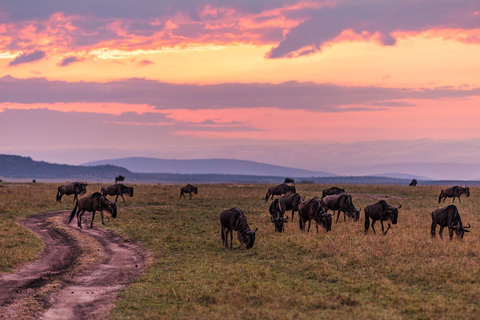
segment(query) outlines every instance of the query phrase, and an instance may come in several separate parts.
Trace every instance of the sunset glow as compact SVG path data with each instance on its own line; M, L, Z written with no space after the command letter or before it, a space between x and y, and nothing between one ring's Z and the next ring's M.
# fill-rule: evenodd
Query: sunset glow
M266 161L252 147L260 143L283 143L293 151L297 144L369 142L411 140L465 140L480 139L480 131L476 122L480 113L480 2L467 0L459 7L452 1L298 1L221 3L206 0L186 2L145 2L143 7L132 1L124 1L121 6L111 8L101 0L98 6L83 7L56 0L48 0L48 5L41 10L25 1L0 3L0 120L5 128L23 130L26 139L20 144L11 138L13 130L1 133L2 152L30 155L28 137L36 135L45 153L35 153L40 160L78 164L82 160L57 151L72 146L66 139L53 139L54 133L34 132L29 126L29 114L44 126L55 128L57 121L74 121L79 128L94 128L95 134L127 132L129 137L116 146L126 155L194 158L205 156L196 148L208 147L214 157L231 157L223 147L228 144L253 145L245 148L243 159ZM322 155L312 152L308 169L322 169ZM99 143L88 144L81 138L83 148L97 150ZM110 157L91 151L92 160ZM55 158L48 156L48 150L56 150ZM376 162L372 150L372 158L363 160ZM279 160L282 164L296 166Z

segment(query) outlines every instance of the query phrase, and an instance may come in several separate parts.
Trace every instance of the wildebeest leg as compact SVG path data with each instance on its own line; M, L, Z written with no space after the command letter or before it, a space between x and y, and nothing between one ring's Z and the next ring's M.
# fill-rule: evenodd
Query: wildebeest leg
M459 196L458 195L459 203L461 203L461 197Z
M372 225L371 223L372 230L375 236L376 233L374 227L375 222L377 221L372 219Z
M308 227L307 232L308 234L311 226L311 220L312 219L308 220Z
M294 219L294 211L292 208L292 223Z
M101 212L102 224L103 225L105 225L104 221L104 217L103 210L99 211Z
M73 202L74 204L76 200L78 201L77 195L75 192Z
M436 225L438 225L434 222L432 222L431 229L431 237L434 238L435 238L436 229Z
M449 233L450 241L452 241L452 240L454 229L449 226Z
M90 223L90 228L93 228L93 223L96 211L94 210L92 214L91 225Z
M381 225L382 229L382 234L384 234L384 227L383 220L380 220Z
M364 231L366 235L368 232L368 231L370 224L369 219L370 221L369 217L365 214L365 229Z
M385 236L390 228L391 227L390 223L388 223L388 227L387 230L382 234Z
M230 246L230 250L232 250L233 242L233 230L231 229L229 230L230 234L230 237L231 241Z
M319 230L318 221L316 221L316 231L318 235Z
M77 211L77 223L78 227L82 228L81 224L81 220L85 211L86 210L83 210L79 211L81 210Z
M124 201L125 206L129 206L125 203L127 202L125 201L123 193L119 195L121 196L123 201ZM118 196L117 195L117 197L118 197Z
M346 212L344 212L344 222L346 222Z
M442 226L440 226L439 233L441 239L443 240L443 231L444 227Z
M189 199L192 199L192 195L193 197L192 193L189 193Z

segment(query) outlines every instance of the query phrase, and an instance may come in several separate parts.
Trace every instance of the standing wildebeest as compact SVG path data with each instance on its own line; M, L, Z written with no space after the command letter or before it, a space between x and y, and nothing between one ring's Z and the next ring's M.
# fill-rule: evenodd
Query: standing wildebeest
M304 199L300 194L296 193L292 193L292 194L285 195L280 197L279 199L285 206L285 210L292 210L292 223L294 219L294 212L298 210L298 206L301 202L305 201Z
M321 224L327 232L331 231L332 219L332 214L328 214L323 211L320 201L317 197L313 199L301 202L298 207L299 225L300 230L305 231L305 224L308 220L308 226L307 233L309 232L311 225L311 220L314 219L316 223L317 234L318 232L318 225Z
M321 199L321 203L322 207L325 212L338 210L336 222L339 220L340 212L344 212L344 223L346 220L346 215L351 218L355 221L359 221L360 210L356 209L353 204L352 199L350 195L343 193L339 193L341 194L327 195Z
M121 175L117 175L119 176L115 177L115 183L122 182L125 180L125 177Z
M338 194L345 193L345 190L337 187L330 187L332 188L324 189L322 192L322 198L329 195L334 195Z
M269 208L269 211L271 215L271 222L275 224L275 231L278 232L283 232L284 228L284 223L288 221L288 217L285 217L285 213L286 209L284 203L279 200L281 199L275 199L271 204Z
M365 233L367 235L370 224L369 222L371 217L372 221L371 225L374 235L375 233L374 225L377 220L381 221L382 231L383 235L386 235L391 226L388 222L388 227L385 232L384 229L383 221L390 221L394 224L397 224L398 215L398 211L401 207L401 204L397 207L393 207L387 204L386 200L381 200L374 204L369 205L364 208L365 216Z
M443 197L443 203L447 197L453 197L453 201L454 203L455 197L458 197L460 204L461 202L460 197L463 193L464 194L468 197L470 196L470 191L469 187L466 186L465 188L459 186L455 186L450 188L441 190L438 203L440 203Z
M296 193L296 189L295 186L291 186L285 183L283 183L269 188L266 194L265 201L266 201L266 203L271 195L271 197L273 201L274 195L280 195L292 193Z
M116 195L115 202L116 203L119 196L123 199L125 206L129 206L125 203L124 194L128 195L129 197L133 197L134 189L133 187L129 187L122 184L114 184L116 185L107 186L103 186L101 189L101 194L106 196L107 195L113 196Z
M74 198L73 200L74 202L79 199L76 197L80 194L84 194L86 193L86 189L87 183L85 182L73 182L68 185L62 185L58 187L57 195L56 198L57 202L61 202L61 199L64 194L69 195L74 194Z
M100 211L102 219L102 224L106 224L104 222L103 209L111 213L112 218L116 218L117 214L117 209L116 204L109 201L105 196L97 192L91 195L78 200L71 214L69 219L69 223L71 222L76 214L78 227L82 228L81 224L81 220L83 215L85 211L92 212L92 217L90 227L93 228L93 222L95 215L95 211Z
M224 247L227 249L232 249L233 241L233 231L237 231L240 243L248 249L253 247L255 240L255 235L258 228L252 231L249 227L246 218L243 213L240 209L235 207L236 208L224 209L220 215L221 229L221 235ZM230 248L228 246L228 235L230 232Z
M443 239L442 235L444 227L448 226L450 240L452 240L454 230L458 238L463 238L465 232L471 232L466 229L471 227L469 223L468 226L463 226L457 207L454 205L449 205L449 206L441 208L434 210L431 214L432 218L431 233L432 238L435 238L436 224L440 225L439 235Z
M185 199L186 198L184 194L188 193L189 195L189 199L191 199L193 195L192 194L192 193L197 194L198 189L190 184L188 184L188 185L181 188L180 199L182 195Z
M409 185L410 186L414 186L415 187L418 183L416 179L413 179Z

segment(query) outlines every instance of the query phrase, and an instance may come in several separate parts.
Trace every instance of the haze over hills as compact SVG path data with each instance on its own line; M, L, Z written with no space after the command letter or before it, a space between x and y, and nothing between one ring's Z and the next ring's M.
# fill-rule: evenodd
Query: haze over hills
M96 161L85 163L84 166L105 165L109 164L111 165L123 167L133 172L140 173L204 174L219 174L242 175L269 176L302 177L331 177L336 175L326 172L314 171L285 167L250 161L227 159L208 159L186 160L165 159L138 157L131 157L129 158L113 159Z

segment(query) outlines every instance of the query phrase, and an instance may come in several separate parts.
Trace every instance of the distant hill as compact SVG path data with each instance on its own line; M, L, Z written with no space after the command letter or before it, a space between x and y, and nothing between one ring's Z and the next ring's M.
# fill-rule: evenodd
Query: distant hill
M331 177L336 175L326 172L312 171L273 165L250 161L226 159L209 159L187 160L163 159L139 157L104 160L90 162L83 164L87 166L98 165L113 165L123 167L133 172L140 173L161 173L184 174L218 174L241 175L264 176L297 177Z
M116 175L127 175L132 173L125 168L109 165L105 165L92 167L82 166L75 166L60 164L54 164L41 161L35 161L31 158L14 155L0 155L0 177L37 179L68 179L104 179L113 180Z

